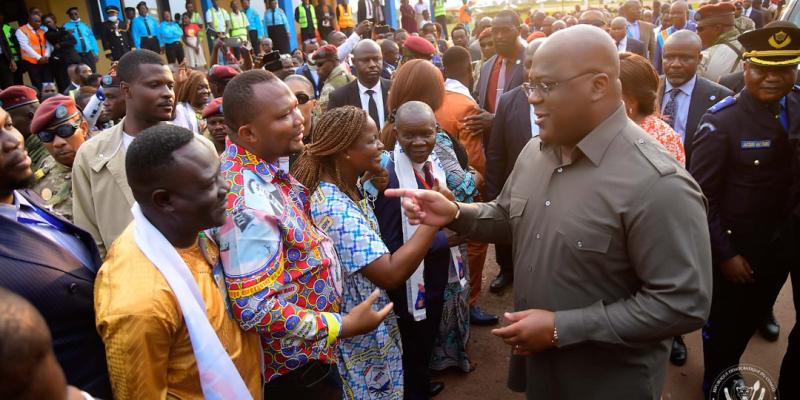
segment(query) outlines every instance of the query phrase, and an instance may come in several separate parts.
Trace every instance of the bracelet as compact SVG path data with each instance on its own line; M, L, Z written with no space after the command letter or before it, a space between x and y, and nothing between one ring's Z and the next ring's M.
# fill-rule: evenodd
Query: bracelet
M553 332L553 336L551 340L551 343L556 347L558 347L559 343L558 332L557 327L554 326Z
M458 202L454 201L451 202L456 205L457 209L457 211L454 217L453 216L453 221L456 221L460 216L461 211Z

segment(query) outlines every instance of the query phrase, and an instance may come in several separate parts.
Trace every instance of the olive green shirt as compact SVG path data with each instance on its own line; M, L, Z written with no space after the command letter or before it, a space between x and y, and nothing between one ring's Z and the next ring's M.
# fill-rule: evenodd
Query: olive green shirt
M48 156L44 161L41 169L43 176L32 188L47 204L51 210L71 222L73 221L72 206L72 193L71 174L72 168L56 162L53 158Z
M712 282L712 266L705 197L691 175L652 137L627 118L622 106L578 143L568 162L563 161L558 147L545 144L538 138L532 139L522 151L499 197L491 203L462 204L460 217L448 227L474 240L513 244L515 310L542 309L554 311L559 347L512 363L511 382L518 381L521 372L529 398L566 399L658 399L664 384L670 338L700 328L709 313Z

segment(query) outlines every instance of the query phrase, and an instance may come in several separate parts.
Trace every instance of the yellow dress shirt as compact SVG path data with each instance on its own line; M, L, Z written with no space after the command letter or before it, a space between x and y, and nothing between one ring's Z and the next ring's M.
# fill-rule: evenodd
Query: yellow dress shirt
M134 242L132 223L114 243L96 278L94 292L97 330L105 344L108 367L115 399L163 399L167 398L196 399L203 398L196 362L189 336L178 302L163 275L146 257ZM190 248L176 249L191 271L205 304L209 321L255 399L261 399L260 344L258 335L244 333L226 310L226 301L216 283L210 265L196 243ZM217 248L211 248L211 258L217 259Z

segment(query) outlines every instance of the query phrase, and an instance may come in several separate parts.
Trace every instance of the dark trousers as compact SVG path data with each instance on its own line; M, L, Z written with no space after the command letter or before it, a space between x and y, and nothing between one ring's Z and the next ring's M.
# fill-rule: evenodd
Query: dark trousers
M412 317L397 318L402 344L402 358L404 378L404 400L412 400L429 399L430 383L430 371L429 367L434 347L434 341L437 336L443 310L443 297L426 298L426 319L421 321L414 321ZM400 306L405 307L405 303Z
M446 16L436 16L435 18L435 22L440 23L443 29L444 38L444 40L448 40L449 39L448 35L446 19Z
M142 49L147 49L155 52L160 54L160 47L157 37L142 37L140 41L140 45Z
M180 42L170 43L165 45L165 51L168 63L172 64L175 63L180 64L184 59L184 55L183 48Z
M83 53L79 53L80 58L82 63L83 63L89 66L93 72L97 72L96 67L96 59L95 55L91 52L87 52Z
M305 365L285 375L266 383L264 387L264 398L282 398L298 400L303 399L328 400L338 400L343 398L343 391L341 377L335 364L328 364L318 361L310 361Z
M41 92L42 88L42 83L45 82L53 81L53 77L50 64L37 64L31 63L27 61L22 61L25 66L27 72L28 72L31 83L35 88Z
M796 315L796 321L794 327L789 335L786 353L781 366L778 391L781 399L800 399L800 359L800 268L796 264L791 273L794 306Z
M513 277L514 271L512 245L505 245L495 244L495 250L496 260L500 268L500 274L507 275Z
M257 56L260 52L260 40L258 36L258 31L256 30L248 30L248 38L252 46L254 52Z
M790 264L794 262L790 254L792 248L787 246L789 240L778 238L767 243L763 239L756 237L734 239L734 245L748 262L754 272L754 283L746 284L735 284L724 278L718 264L714 266L713 295L710 315L703 329L703 347L705 368L703 388L707 392L718 376L728 368L739 364L740 358L746 348L749 341L763 322L766 314L778 295L788 276Z
M69 86L71 82L67 71L68 69L68 65L66 65L62 62L51 61L50 65L51 65L58 90L59 93L63 93Z
M284 25L275 25L267 27L268 35L273 41L273 50L278 50L282 54L289 54L291 50L290 45L289 37L286 29ZM298 47L302 49L302 45Z
M0 89L4 89L10 86L14 85L14 75L10 69L10 60L5 53L0 54Z

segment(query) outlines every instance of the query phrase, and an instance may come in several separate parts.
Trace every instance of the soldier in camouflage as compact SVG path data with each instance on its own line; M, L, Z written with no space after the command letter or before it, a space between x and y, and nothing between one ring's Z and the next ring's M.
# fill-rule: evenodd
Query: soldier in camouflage
M7 111L11 117L13 126L22 134L25 140L25 147L32 162L31 168L34 173L34 182L38 181L44 174L42 167L49 155L38 138L31 135L31 122L35 112L40 104L38 99L36 90L30 87L21 85L11 86L0 92L0 107Z
M76 153L87 137L88 125L77 108L73 99L67 96L55 96L44 101L36 111L31 124L31 133L41 141L44 147L49 154L41 168L42 176L32 189L45 200L52 211L71 221L73 220L72 209L72 192L71 175L72 167Z

